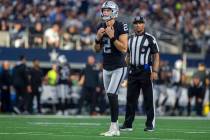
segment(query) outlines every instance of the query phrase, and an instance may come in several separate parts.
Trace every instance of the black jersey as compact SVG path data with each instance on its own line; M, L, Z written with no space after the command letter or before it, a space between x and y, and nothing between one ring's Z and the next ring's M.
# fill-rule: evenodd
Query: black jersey
M124 67L126 66L125 59L125 54L119 51L115 46L113 42L111 42L109 36L105 34L102 38L102 40L101 44L103 47L103 63L104 69L109 70L113 70L117 68ZM114 35L118 40L119 38L119 36L123 34L128 34L128 28L127 24L117 21L116 20L113 26L114 28ZM106 24L104 23L100 23L97 29L104 28L106 28Z
M58 84L68 84L69 80L68 82L70 74L70 66L67 64L63 64L65 65L62 65L58 67L58 71L59 75Z

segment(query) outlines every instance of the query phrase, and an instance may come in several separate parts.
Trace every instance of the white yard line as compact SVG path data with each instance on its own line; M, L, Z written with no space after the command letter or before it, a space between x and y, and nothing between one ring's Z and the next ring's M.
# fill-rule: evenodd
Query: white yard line
M75 134L66 135L62 134L45 133L31 132L22 132L20 133L0 133L0 135L28 135L39 136L43 135L52 136L65 137L70 136L77 137L81 137L85 138L89 137L90 138L94 137L97 138L101 138L105 136L89 136L85 135L86 133L83 133L84 135L78 134L77 135ZM185 140L183 139L178 139L162 138L154 138L156 137L151 138L135 137L130 137L129 137L120 136L115 138L119 138L122 139L137 140Z
M192 134L201 134L210 133L210 132L198 132L194 131L196 132L185 132L183 133Z
M99 126L102 124L100 123L73 123L67 122L69 123L63 122L28 122L28 124L35 125L66 125L64 126L69 125L84 126Z
M206 132L210 133L210 130L208 129L202 129L204 128L196 129L187 128L183 129L184 128L178 129L172 129L164 128L160 128L157 130L171 131L183 131L181 132L187 131L191 131L202 132Z

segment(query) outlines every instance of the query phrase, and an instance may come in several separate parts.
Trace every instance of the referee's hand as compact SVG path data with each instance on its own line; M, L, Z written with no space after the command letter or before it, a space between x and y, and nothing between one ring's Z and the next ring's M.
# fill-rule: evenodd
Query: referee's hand
M157 80L158 78L158 73L153 71L151 74L150 79L153 80Z

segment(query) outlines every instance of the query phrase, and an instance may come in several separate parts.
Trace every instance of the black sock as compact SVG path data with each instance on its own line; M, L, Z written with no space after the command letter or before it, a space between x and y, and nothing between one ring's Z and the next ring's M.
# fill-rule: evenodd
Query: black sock
M116 94L108 93L107 95L109 100L110 110L111 118L111 122L117 122L118 118L118 95Z

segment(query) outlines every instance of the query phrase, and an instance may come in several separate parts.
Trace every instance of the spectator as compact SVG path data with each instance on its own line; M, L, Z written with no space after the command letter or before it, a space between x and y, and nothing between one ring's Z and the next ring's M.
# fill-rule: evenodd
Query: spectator
M59 48L60 46L60 25L58 23L54 23L51 28L49 28L44 32L44 36L46 40L46 44L47 48Z
M95 36L92 32L90 27L88 26L86 26L83 30L80 36L81 36L81 41L80 39L81 42L82 50L91 50L93 47L95 39Z
M64 6L62 3L62 2L57 1L57 3L55 5L54 9L50 12L49 17L51 25L52 24L56 22L59 22L63 24L65 22L66 18L65 14L64 13L64 8L63 10Z
M25 47L25 40L24 35L25 37L25 33L22 23L20 21L16 21L14 24L13 29L10 31L11 45L17 48L21 47Z
M196 53L200 51L202 47L209 49L209 21L210 17L209 6L209 0L195 1L181 1L169 0L165 1L159 0L147 1L143 1L139 4L139 0L130 0L129 2L124 0L117 0L117 2L121 8L122 15L126 15L123 17L119 17L129 21L132 17L140 14L144 16L150 16L148 23L152 24L148 26L153 26L159 29L160 33L164 26L164 30L170 30L177 35L183 35L183 43L184 51ZM1 2L0 9L0 19L4 19L7 23L9 21L13 22L16 20L20 20L28 26L38 21L45 23L52 23L59 22L63 24L65 29L70 26L76 26L79 31L81 31L83 27L87 25L87 23L91 23L91 28L94 29L94 25L99 22L97 22L100 15L100 10L99 6L104 1L87 1L83 0L77 1L62 1L51 1L45 0L31 1L24 4L17 0L9 0L5 1L5 0ZM18 46L20 46L19 43L21 42L17 42Z
M31 47L36 48L43 48L43 26L41 22L36 22L34 27L31 28L30 32L30 36L29 40L30 40Z
M65 50L80 50L82 49L80 43L80 37L78 33L78 28L75 26L69 26L63 36L63 43L64 43L63 45Z
M73 9L70 9L67 13L67 18L64 25L66 29L67 28L72 26L76 26L76 28L81 29L83 25L82 26L83 23L78 19L77 15L77 11Z
M8 23L6 19L2 19L2 21L0 18L0 31L9 31L9 27Z
M2 103L1 107L1 111L4 112L8 113L12 111L11 100L11 96L10 94L12 86L12 77L10 69L10 62L6 61L4 61L2 65L3 68L1 73L0 76L0 82L1 98L1 103Z

